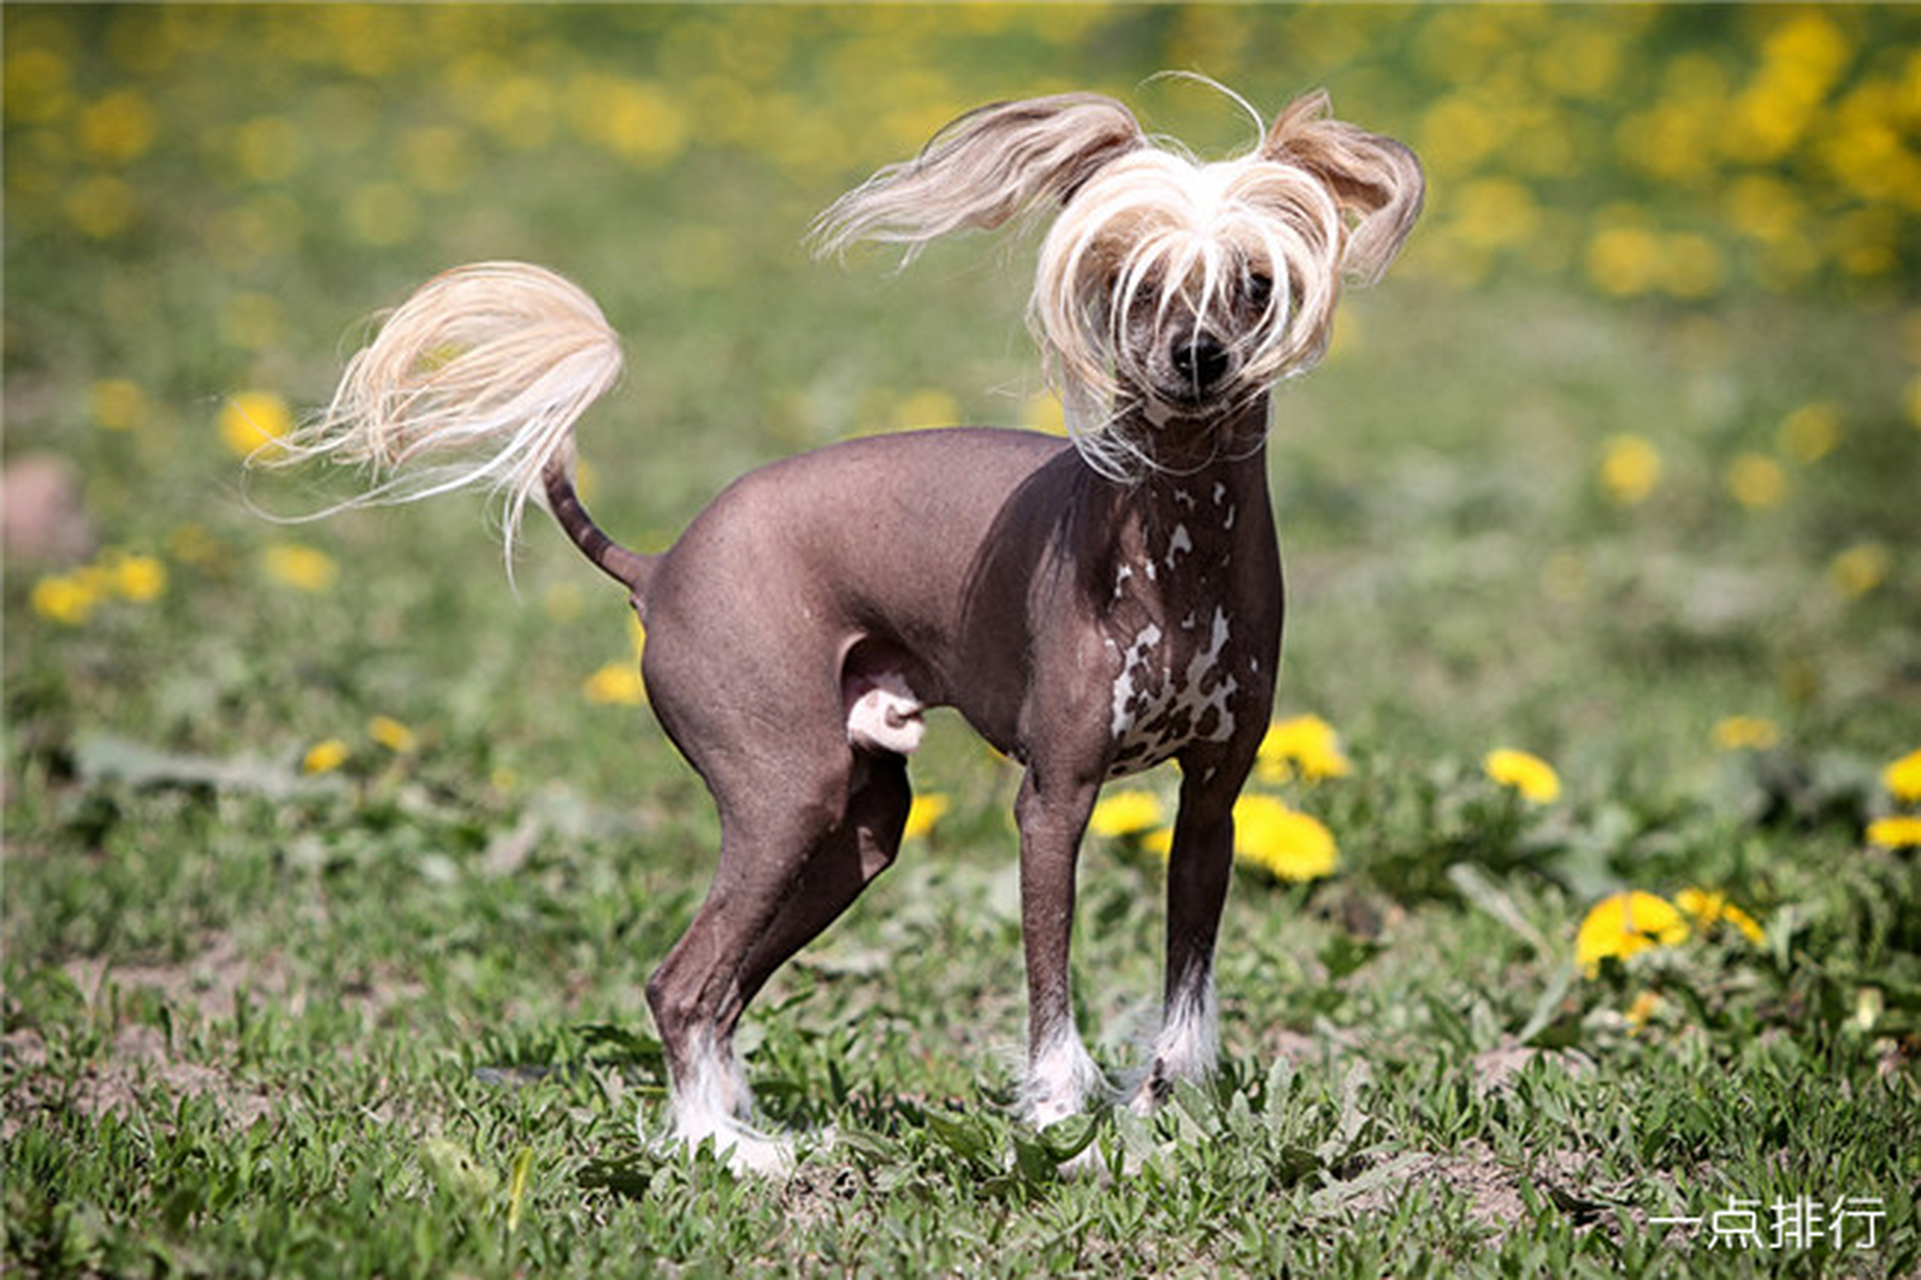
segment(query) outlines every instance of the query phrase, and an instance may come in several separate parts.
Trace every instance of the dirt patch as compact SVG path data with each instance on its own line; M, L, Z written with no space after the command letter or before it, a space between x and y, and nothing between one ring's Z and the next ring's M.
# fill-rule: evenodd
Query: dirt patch
M243 1130L283 1104L265 1089L239 1079L224 1065L185 1060L160 1027L129 1017L124 1011L134 1006L115 998L137 992L150 994L170 1011L176 1030L195 1024L217 1027L234 1020L243 1002L278 1001L296 1018L307 1008L309 989L294 978L282 954L248 955L231 936L212 935L197 954L180 963L110 963L97 957L70 961L63 970L86 1001L95 1027L119 1014L106 1042L77 1063L48 1044L39 1029L19 1028L0 1039L0 1083L6 1091L0 1131L9 1140L27 1125L62 1114L140 1116L152 1123L169 1124L180 1101L211 1096L228 1125ZM425 991L421 985L404 978L381 974L334 993L341 1002L374 1016Z
M138 1115L162 1126L170 1122L180 1100L212 1096L230 1127L243 1130L275 1110L279 1104L263 1089L240 1082L223 1069L179 1059L170 1050L159 1029L137 1024L120 1027L104 1054L59 1073L49 1069L51 1055L36 1031L22 1030L8 1034L0 1045L0 1078L5 1078L5 1110L0 1129L7 1141L39 1118L74 1113L93 1119L111 1113L127 1119Z
M90 1002L96 1004L110 983L121 989L151 991L177 1010L195 1013L208 1022L233 1019L242 991L273 997L286 996L289 985L284 963L278 956L247 957L232 938L214 934L198 955L176 964L113 964L94 957L69 962L64 970Z
M1531 1181L1539 1198L1582 1226L1608 1227L1623 1204L1610 1189L1603 1191L1588 1187L1589 1158L1574 1152L1547 1152L1537 1158L1526 1172L1499 1159L1490 1147L1476 1139L1447 1154L1413 1153L1391 1160L1355 1178L1341 1199L1345 1207L1360 1215L1377 1213L1402 1200L1413 1188L1448 1189L1465 1201L1468 1221L1488 1231L1497 1244L1525 1219L1528 1211L1522 1192L1523 1180Z

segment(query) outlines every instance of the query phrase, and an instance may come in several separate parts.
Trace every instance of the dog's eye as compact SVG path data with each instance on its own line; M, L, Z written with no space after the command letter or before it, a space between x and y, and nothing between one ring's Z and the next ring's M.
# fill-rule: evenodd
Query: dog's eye
M1273 290L1273 281L1269 275L1256 271L1247 274L1244 286L1245 298L1249 304L1256 307L1265 308L1271 299Z

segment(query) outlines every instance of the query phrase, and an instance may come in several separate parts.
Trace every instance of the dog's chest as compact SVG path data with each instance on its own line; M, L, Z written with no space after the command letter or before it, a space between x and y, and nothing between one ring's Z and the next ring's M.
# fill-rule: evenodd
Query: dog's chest
M1232 506L1211 512L1213 528L1198 532L1185 520L1175 521L1162 536L1141 543L1120 559L1112 589L1107 646L1112 670L1110 777L1121 777L1159 764L1193 743L1227 741L1237 728L1232 699L1243 684L1235 671L1236 635L1223 580L1232 556L1224 548L1209 546L1232 525ZM1199 514L1191 504L1185 513Z

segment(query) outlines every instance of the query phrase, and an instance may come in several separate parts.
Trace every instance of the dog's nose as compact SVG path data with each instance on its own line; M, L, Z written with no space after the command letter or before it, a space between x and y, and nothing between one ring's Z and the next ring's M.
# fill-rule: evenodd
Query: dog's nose
M1229 353L1217 339L1205 332L1198 332L1190 338L1176 343L1171 354L1172 366L1178 376L1184 380L1198 393L1211 389L1227 374L1229 366Z

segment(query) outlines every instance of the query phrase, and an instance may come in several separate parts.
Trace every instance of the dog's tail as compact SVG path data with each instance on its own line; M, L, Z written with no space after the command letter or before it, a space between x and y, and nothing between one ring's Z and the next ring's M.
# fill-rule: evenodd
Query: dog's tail
M328 409L278 444L276 461L293 462L319 458L368 468L375 479L369 490L340 507L408 501L484 483L505 498L504 537L509 557L528 500L543 501L576 546L598 567L631 589L637 589L652 559L619 545L589 517L572 481L574 427L585 410L617 380L623 364L619 340L590 296L552 271L519 262L487 262L453 269L428 282L386 318L374 340L352 358Z

